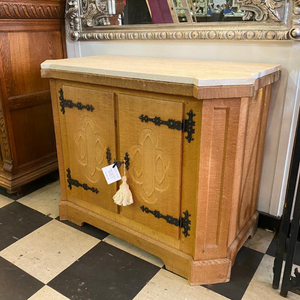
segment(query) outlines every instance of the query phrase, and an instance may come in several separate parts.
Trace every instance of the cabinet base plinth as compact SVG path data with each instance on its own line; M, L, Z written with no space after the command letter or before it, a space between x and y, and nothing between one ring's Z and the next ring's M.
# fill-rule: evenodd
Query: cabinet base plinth
M132 244L152 254L157 256L163 260L167 269L189 280L190 285L198 285L219 283L228 282L230 278L232 264L239 249L242 245L240 242L246 240L256 227L257 212L242 231L243 236L239 235L236 240L236 245L238 240L239 241L234 250L229 248L230 258L223 258L208 260L203 260L195 261L191 256L171 247L131 229L121 224L67 201L60 201L60 219L69 221L78 225L85 223L89 224L107 232Z
M218 259L198 261L193 261L191 265L191 270L190 275L188 279L190 285L197 285L210 284L227 282L230 280L231 268L231 261L225 258L226 259Z
M0 170L0 186L7 189L8 194L13 194L17 193L21 191L22 186L40 178L58 169L58 165L57 161L56 156L49 161L51 162L42 163L38 165L21 172L14 174Z

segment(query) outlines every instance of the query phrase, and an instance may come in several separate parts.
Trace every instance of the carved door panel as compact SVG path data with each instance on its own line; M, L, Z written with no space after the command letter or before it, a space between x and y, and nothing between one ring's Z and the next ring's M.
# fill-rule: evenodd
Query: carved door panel
M134 204L127 207L122 207L121 214L130 219L143 224L153 229L178 240L181 229L172 223L173 218L178 219L181 215L181 205L180 201L181 187L182 151L183 135L182 131L169 129L166 125L157 126L152 122L145 122L141 114L150 118L159 117L163 120L173 119L182 121L183 117L183 104L173 102L136 97L124 95L119 95L118 100L119 133L120 153L128 152L130 159L130 167L127 173L129 185L133 195Z
M73 196L98 206L117 212L118 208L113 202L112 198L116 191L116 183L109 185L108 186L103 175L102 168L108 165L107 156L108 147L112 157L116 157L116 150L114 106L114 97L113 93L64 85L60 91L60 99L61 117L63 141L64 153L65 157L66 177L69 197L71 202Z

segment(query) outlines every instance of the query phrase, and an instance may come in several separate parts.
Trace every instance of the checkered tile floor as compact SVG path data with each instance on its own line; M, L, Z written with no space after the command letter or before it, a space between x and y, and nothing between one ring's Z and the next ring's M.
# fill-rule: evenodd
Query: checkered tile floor
M0 195L0 300L62 300L71 299L94 300L132 300L156 299L173 300L221 300L230 299L234 300L281 299L278 290L273 290L271 286L272 278L272 270L276 244L273 234L259 228L253 239L248 241L239 253L232 271L232 277L229 283L204 286L197 286L191 287L186 280L166 270L162 261L158 258L107 233L88 225L80 227L64 221L59 221L58 214L58 205L60 193L59 181L55 181L16 200ZM300 299L298 295L289 292L288 299ZM300 266L300 255L294 262Z

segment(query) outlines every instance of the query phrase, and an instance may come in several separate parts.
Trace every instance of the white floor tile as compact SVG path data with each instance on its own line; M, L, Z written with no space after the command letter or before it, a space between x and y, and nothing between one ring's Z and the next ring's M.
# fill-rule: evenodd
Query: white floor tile
M9 198L2 195L0 195L0 208L1 208L13 202L13 200L9 199Z
M41 227L0 252L0 256L11 262L23 270L44 283L47 283L97 244L99 243L99 240L75 229L56 220L52 220L52 221Z
M147 284L138 294L133 300L155 300L159 299L168 300L222 300L229 299L205 288L200 286L190 286L186 280L178 276L163 269L161 269Z
M164 262L159 258L135 246L112 235L108 235L103 241L133 255L151 263L161 268L164 264Z
M45 286L27 300L67 300L70 299L66 297L49 287L47 286Z
M60 188L59 181L50 184L18 200L21 203L46 215L50 217L55 218L59 215L59 204L61 192Z
M247 240L244 246L263 253L267 253L266 252L270 245L274 237L275 233L266 231L266 230L258 228L253 238Z
M280 290L276 290L272 288L273 274L273 269L274 257L268 256L270 255L265 255L262 260L246 291L242 299L243 300L255 300L260 299L269 300L280 300L285 299L279 295ZM299 300L299 295L294 294L289 292L287 299L292 299ZM293 266L296 267L298 266Z

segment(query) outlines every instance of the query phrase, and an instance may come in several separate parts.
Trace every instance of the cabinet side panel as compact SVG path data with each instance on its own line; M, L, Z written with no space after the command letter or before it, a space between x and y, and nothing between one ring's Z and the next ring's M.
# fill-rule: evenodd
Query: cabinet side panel
M264 149L265 140L267 124L269 109L270 100L271 94L271 89L272 85L271 84L266 87L265 86L264 92L265 94L263 100L263 104L261 122L259 141L258 148L258 153L255 174L255 178L253 195L252 204L252 214L254 214L257 209L257 205L259 188L262 168L263 155Z
M237 235L237 225L240 208L240 195L241 193L244 163L245 150L246 136L248 119L250 98L242 98L241 100L240 113L238 133L237 147L235 167L234 178L234 184L233 182L234 187L232 200L231 211L230 226L229 230L228 245L230 245L234 241Z
M263 155L263 151L269 104L270 96L270 86L257 90L253 98L246 98L242 99L240 124L238 145L237 152L236 168L240 168L240 172L235 172L234 187L235 185L232 207L230 229L230 235L228 241L228 245L232 244L237 236L246 225L248 221L252 218L256 210L258 193Z
M61 201L63 201L67 200L66 191L66 184L64 179L65 171L65 164L63 154L62 139L62 135L59 115L60 111L60 108L58 98L58 91L61 85L56 83L58 82L52 79L50 81L50 91L51 93L52 107L54 124L56 143L58 162L59 173L60 177L61 195ZM65 219L65 216L63 216L60 211L60 218Z
M253 215L253 205L254 200L255 180L255 176L258 160L259 141L261 132L262 116L264 102L263 99L264 93L264 89L260 89L255 93L254 97L250 98L249 107L248 119L246 132L245 149L242 174L240 197L239 202L239 206L237 218L237 234L246 225Z
M197 239L196 244L195 259L208 259L226 256L231 204L232 199L234 170L235 164L238 127L240 108L240 99L220 100L203 100L200 157L200 165L197 220Z

